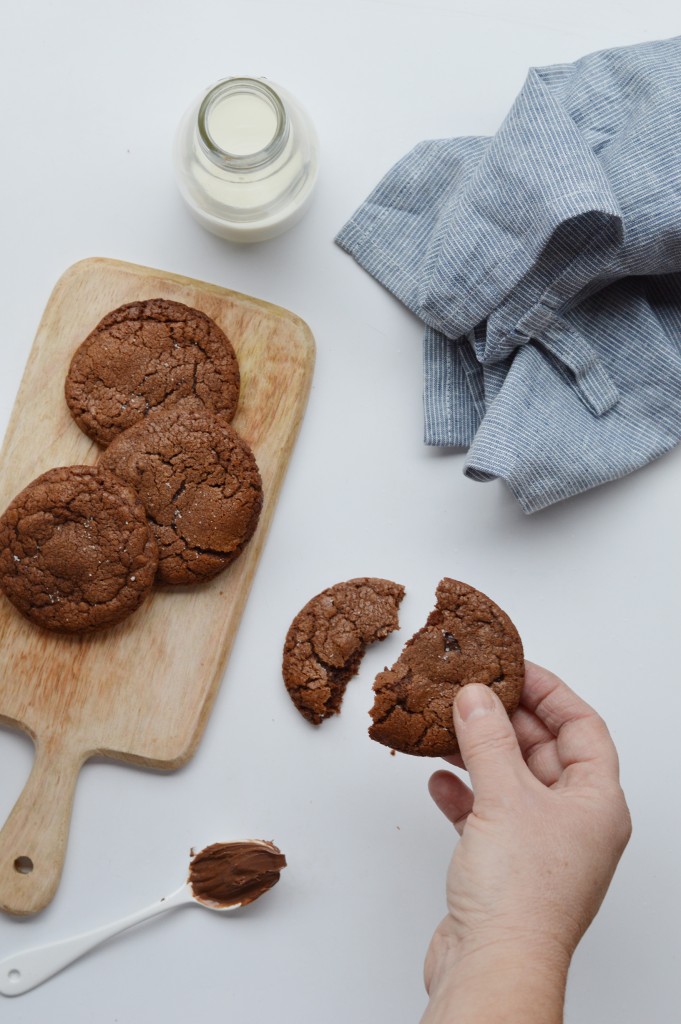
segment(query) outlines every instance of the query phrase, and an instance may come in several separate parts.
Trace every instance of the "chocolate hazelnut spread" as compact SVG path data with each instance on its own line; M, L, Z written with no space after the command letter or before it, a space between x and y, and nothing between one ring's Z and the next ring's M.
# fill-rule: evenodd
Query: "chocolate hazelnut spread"
M249 904L275 885L279 879L281 870L286 866L286 858L273 843L259 840L212 844L194 855L190 863L189 880L195 898L202 902L223 907Z

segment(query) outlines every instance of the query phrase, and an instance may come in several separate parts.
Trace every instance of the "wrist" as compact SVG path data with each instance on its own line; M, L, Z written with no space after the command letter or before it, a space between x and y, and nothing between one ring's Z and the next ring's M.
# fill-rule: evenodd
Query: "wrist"
M478 936L475 942L448 942L441 934L438 942L429 954L427 977L429 1003L422 1024L445 1024L455 1018L458 1024L473 1024L483 1019L488 1024L499 1022L533 1024L560 1024L563 1018L563 1005L570 955L563 949L529 935L514 934L513 939Z

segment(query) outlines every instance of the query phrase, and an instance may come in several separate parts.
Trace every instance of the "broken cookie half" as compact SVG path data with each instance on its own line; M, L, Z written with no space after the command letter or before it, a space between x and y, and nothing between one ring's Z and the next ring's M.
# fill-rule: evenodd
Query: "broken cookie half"
M395 750L410 754L426 756L449 756L459 751L453 723L453 702L460 687L469 683L487 684L497 695L510 715L518 705L524 680L524 657L521 639L511 620L490 598L464 583L446 578L439 583L436 593L436 606L429 616L425 626L408 641L395 665L378 675L374 684L375 699L371 714L373 723L368 731L371 738Z
M339 712L347 683L357 672L368 645L387 636L398 628L398 610L405 593L404 586L379 578L358 578L333 585L311 599L298 614L291 624L285 642L282 668L284 681L293 702L303 716L315 725Z

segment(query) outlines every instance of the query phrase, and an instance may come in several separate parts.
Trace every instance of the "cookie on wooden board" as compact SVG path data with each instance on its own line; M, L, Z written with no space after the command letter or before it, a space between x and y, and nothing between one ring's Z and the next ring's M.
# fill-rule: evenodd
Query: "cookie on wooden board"
M181 405L157 411L117 437L100 456L99 465L116 474L136 490L146 509L159 549L159 561L156 582L168 585L194 584L213 578L235 560L255 531L263 503L262 483L256 460L249 446L228 423L204 409L191 408Z
M473 682L488 685L498 695L510 715L519 703L525 673L522 642L512 621L490 598L465 583L446 578L439 583L436 593L436 605L423 628L408 641L394 666L377 675L374 685L375 695L369 734L372 739L403 753L427 756L447 756L459 751L453 724L453 702L460 687Z
M218 325L207 314L175 301L158 298L123 305L107 314L81 344L73 356L65 384L65 396L72 416L83 431L102 446L108 445L117 435L140 421L152 410L183 402L232 419L238 403L240 380L237 358L230 341Z
M151 591L158 562L157 547L143 506L133 489L106 469L84 466L56 467L36 479L14 498L0 519L0 588L23 615L45 629L67 633L88 632L115 625L136 610Z
M406 591L401 585L379 578L357 578L331 586L310 600L292 621L285 642L282 668L284 681L293 702L303 716L316 726L339 711L347 683L356 674L368 644L383 639L398 627L398 609Z

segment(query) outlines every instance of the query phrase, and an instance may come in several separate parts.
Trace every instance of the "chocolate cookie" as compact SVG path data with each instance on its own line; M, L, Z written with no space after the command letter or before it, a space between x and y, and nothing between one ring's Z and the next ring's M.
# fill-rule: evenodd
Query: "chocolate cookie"
M0 585L8 598L28 619L49 630L68 633L86 632L114 625L136 610L151 590L158 562L157 547L141 503L132 488L106 470L97 467L73 466L50 470L29 484L11 503L0 519Z
M256 528L262 505L262 484L256 461L248 445L229 424L206 410L176 406L155 412L114 440L100 458L100 465L113 472L135 488L147 511L159 548L158 583L174 585L191 584L211 579L224 569L238 556Z
M228 338L215 322L203 312L174 301L158 298L121 306L105 316L79 347L73 357L65 384L66 400L73 417L82 431L105 447L113 438L145 417L150 410L185 402L232 419L238 402L240 378L236 355Z
M283 677L292 700L303 716L314 725L339 712L347 683L357 672L368 643L383 639L398 627L398 609L405 592L401 585L378 578L358 578L331 586L310 600L294 619L286 637L283 659Z
M501 700L509 714L517 708L524 679L524 658L521 640L509 617L489 598L464 583L445 578L439 584L436 593L436 605L425 626L408 641L395 665L379 674L374 683L375 699L371 714L373 723L368 732L372 739L404 753L429 756L445 756L455 753L459 750L453 725L453 702L460 687L473 682L490 686Z

